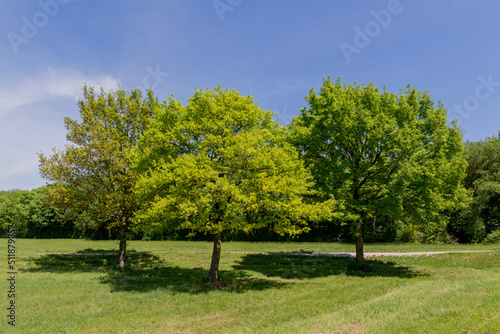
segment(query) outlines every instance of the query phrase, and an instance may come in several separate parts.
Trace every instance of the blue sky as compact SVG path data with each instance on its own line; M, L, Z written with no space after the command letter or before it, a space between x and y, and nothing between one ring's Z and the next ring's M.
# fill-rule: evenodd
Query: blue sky
M218 85L239 89L243 95L252 95L262 108L274 111L284 125L306 105L304 98L310 89L319 89L324 76L341 77L344 82L372 83L396 92L410 83L417 89L428 91L434 100L443 102L451 118L457 118L467 140L474 141L497 135L500 128L500 2L484 0L415 1L407 0L362 1L306 0L105 0L0 0L0 190L37 188L45 183L38 173L38 152L50 153L53 147L64 148L66 131L63 122L65 116L78 118L77 102L84 84L113 89L120 83L127 89L152 87L161 100L173 95L184 103L196 88L212 88Z

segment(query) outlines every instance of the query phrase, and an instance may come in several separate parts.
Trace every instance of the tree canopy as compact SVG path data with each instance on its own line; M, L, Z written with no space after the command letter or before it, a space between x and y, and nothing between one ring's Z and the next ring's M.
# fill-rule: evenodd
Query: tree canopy
M280 234L296 235L308 229L308 220L328 216L331 206L307 203L304 197L310 194L313 185L310 173L304 167L294 147L285 141L285 129L272 119L273 114L260 108L250 96L243 97L237 91L219 87L212 90L196 90L185 107L173 98L157 112L156 117L140 142L136 163L137 169L143 173L135 188L145 207L137 217L160 228L170 225L213 235L214 247L208 281L212 283L217 282L221 243L221 232L229 230L241 230L247 232L264 226L272 228Z
M333 83L330 78L325 78L319 94L312 89L306 99L310 107L302 109L300 115L294 118L291 127L293 135L289 138L298 149L307 166L311 168L318 189L324 198L331 196L345 205L345 221L351 223L356 236L356 253L359 267L363 267L363 230L365 221L376 216L385 216L402 219L411 217L412 221L424 224L444 222L443 212L468 199L467 193L461 183L467 164L463 151L462 136L455 123L448 124L445 110L442 105L435 106L428 93L415 90L409 86L398 94L380 90L372 84L364 85L352 85L342 84L340 79Z
M136 175L132 169L128 154L137 145L137 141L147 128L155 108L158 104L152 92L148 91L147 97L143 97L139 90L126 91L121 88L115 91L96 93L94 89L84 86L83 97L78 103L81 121L65 117L65 126L68 132L67 139L71 144L47 157L42 152L39 156L40 160L40 174L47 180L50 187L50 198L56 206L66 209L67 216L78 220L83 224L106 224L109 229L118 228L120 237L120 246L119 265L124 268L125 262L127 232L138 205L134 191Z

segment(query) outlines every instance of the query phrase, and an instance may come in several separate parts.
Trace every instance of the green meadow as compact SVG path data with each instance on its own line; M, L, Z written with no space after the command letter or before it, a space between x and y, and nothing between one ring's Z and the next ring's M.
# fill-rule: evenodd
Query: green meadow
M304 333L500 333L500 244L481 245L365 244L365 252L474 251L470 253L455 253L426 256L368 257L365 272L358 271L354 259L319 256L301 256L285 254L289 252L354 252L354 245L330 243L275 243L223 242L220 269L220 285L216 287L205 284L210 263L212 242L129 241L126 269L121 272L117 265L117 242L57 239L50 240L16 239L16 315L15 330L20 333ZM4 264L2 321L0 332L13 332L7 317L10 299L8 295L7 240L2 238L3 251L0 257ZM83 256L69 253L89 253Z

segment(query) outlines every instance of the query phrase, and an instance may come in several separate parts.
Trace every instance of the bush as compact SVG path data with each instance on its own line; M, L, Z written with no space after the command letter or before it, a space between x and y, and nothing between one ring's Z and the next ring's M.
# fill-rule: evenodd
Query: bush
M447 231L457 239L459 243L473 243L480 242L484 238L485 234L485 225L479 214L470 206L463 209L457 211L451 214L448 223L447 227Z
M487 235L485 239L484 239L482 243L484 244L499 243L500 243L500 230L496 230Z
M77 238L81 236L82 232L75 226L73 221L61 221L61 215L58 210L50 206L45 197L46 189L44 186L30 191L26 190L13 190L0 193L0 237L6 237L9 225L14 225L17 237L22 238L37 238L41 239L48 238Z

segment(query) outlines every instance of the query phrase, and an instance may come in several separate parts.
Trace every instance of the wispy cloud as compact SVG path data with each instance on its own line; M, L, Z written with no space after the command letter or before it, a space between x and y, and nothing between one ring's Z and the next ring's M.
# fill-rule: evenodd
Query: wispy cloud
M63 124L63 116L68 116L68 106L72 104L70 99L77 99L81 97L83 84L97 88L101 87L107 91L118 88L118 81L110 75L99 75L89 76L73 69L49 68L43 72L16 80L4 76L0 82L0 162L0 189L20 188L27 189L44 184L42 180L38 175L38 158L36 153L41 152L49 153L52 147L62 148L65 143L65 130ZM76 104L73 109L77 109Z
M4 115L15 108L51 99L66 97L72 97L76 99L81 96L81 91L84 84L89 86L102 87L106 90L116 89L118 84L116 79L108 75L87 76L80 72L70 69L60 69L48 68L47 70L34 76L28 77L13 83L9 83L10 88L0 88L0 116Z

